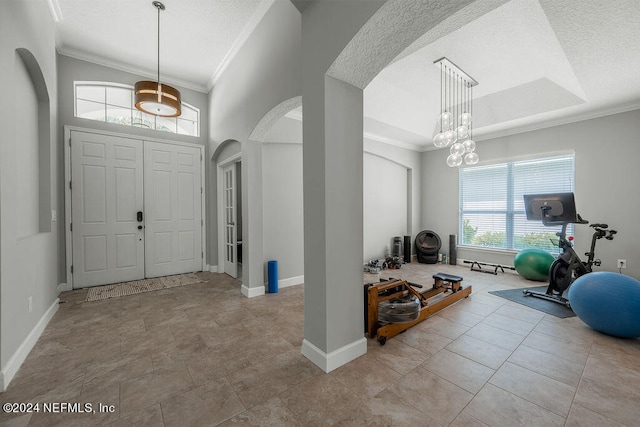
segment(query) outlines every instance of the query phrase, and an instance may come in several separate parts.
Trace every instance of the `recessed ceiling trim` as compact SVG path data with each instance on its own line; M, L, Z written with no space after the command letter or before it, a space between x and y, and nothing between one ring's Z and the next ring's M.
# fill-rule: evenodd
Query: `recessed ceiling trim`
M116 61L115 61L79 50L61 46L56 49L59 54L98 65L115 69L136 75L140 77L144 77L152 79L157 79L157 75L146 70ZM173 85L207 94L208 92L207 88L203 86L179 79L175 79L170 76L168 78L165 74L163 81L165 83L173 86Z
M265 15L267 11L271 8L275 1L276 0L263 0L253 14L250 19L234 42L232 46L216 69L209 81L206 87L206 91L209 92L217 82L220 77L238 53Z
M414 151L420 152L428 150L433 147L429 145L412 143L403 141L396 138L393 138L369 131L364 130L363 137L370 140ZM302 106L297 108L293 109L284 115L284 117L302 122L303 120L303 110Z
M529 124L525 125L517 126L502 130L490 131L477 134L473 137L477 141L483 141L535 131L579 122L637 110L640 110L640 102L633 102L633 103L601 109L584 113L578 113L571 115Z
M363 132L363 137L370 140L386 144L413 151L420 152L428 151L429 148L433 148L432 144L430 146L414 144L388 137L366 131Z

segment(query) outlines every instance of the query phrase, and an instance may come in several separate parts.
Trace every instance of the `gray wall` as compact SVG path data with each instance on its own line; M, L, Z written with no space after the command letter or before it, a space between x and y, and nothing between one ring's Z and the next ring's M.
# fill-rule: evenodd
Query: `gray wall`
M263 195L264 238L263 245L264 249L265 279L266 275L267 261L273 259L278 260L279 279L284 280L304 276L303 188L302 151L302 121L283 116L267 130L264 139L267 143L263 144ZM290 281L286 284L294 284Z
M263 178L264 256L265 262L270 259L279 260L279 272L280 280L304 275L302 191L302 124L300 120L282 117L266 133L265 140L273 142L263 144ZM383 257L386 244L391 248L393 236L415 235L419 226L420 217L419 210L421 153L365 138L364 143L364 173L363 190L364 194L363 239L364 262L371 259Z
M300 14L290 1L276 0L217 81L209 94L209 148L212 153L225 140L234 140L242 143L242 169L243 245L243 289L263 287L262 198L262 174L260 168L262 159L261 146L249 142L249 136L258 123L269 111L282 102L300 95ZM209 189L210 200L215 201L215 189Z
M363 161L364 178L363 187L363 253L365 262L369 260L383 258L385 254L385 247L391 254L393 250L392 240L394 236L404 236L407 232L407 205L408 199L407 189L408 183L407 178L408 172L406 168L385 158L376 155L365 153Z
M265 267L268 260L278 260L279 280L302 276L304 272L303 201L302 176L302 144L292 144L265 143L262 150L263 158L262 173L264 238L263 242Z
M628 112L479 142L476 150L480 156L481 164L527 156L538 155L542 156L560 152L575 151L575 189L577 209L581 216L592 222L605 222L618 231L613 241L599 240L596 248L596 257L603 261L599 271L617 271L617 259L627 259L628 268L621 272L640 279L640 226L637 218L640 211L640 200L638 186L640 179L638 136L640 132L640 110ZM424 186L422 201L422 227L434 230L442 237L458 233L458 216L449 214L458 211L458 170L449 168L445 161L449 150L427 151L423 155L422 181ZM513 265L513 258L516 252L500 252L459 248L458 258ZM581 254L590 249L591 227L577 225L575 229L576 251Z
M377 256L384 255L379 251L384 251L385 240L390 241L395 236L411 235L412 241L420 230L422 185L421 177L422 159L422 153L365 138L364 140L365 162L365 169L370 156L371 155L384 160L392 170L396 170L398 175L403 168L406 182L402 187L406 194L399 194L391 197L396 199L396 203L402 203L406 204L398 210L384 209L380 211L375 208L376 204L387 203L387 195L399 190L386 181L385 176L378 177L381 181L377 183L368 180L366 174L364 182L364 195L365 201L378 194L378 201L370 208L365 208L363 218L365 226L364 231L364 249L365 261ZM395 218L387 225L387 216ZM375 223L380 225L370 226ZM393 229L391 224L396 224ZM404 222L404 227L400 226Z
M230 139L242 142L246 141L256 125L272 108L286 100L300 95L300 14L290 1L277 0L270 8L220 77L209 95L209 106L210 146L213 150L224 141Z
M62 141L65 125L115 132L149 138L156 138L200 144L206 147L209 136L209 129L207 125L208 109L207 94L178 86L174 86L181 92L182 100L200 110L200 137L180 135L140 128L119 125L74 117L74 81L88 81L111 82L126 84L133 86L138 80L148 80L146 77L61 55L57 55L58 60L59 116L59 125L57 134ZM60 282L66 282L65 234L64 229L65 220L64 209L59 209L58 231L61 237L58 245ZM64 189L64 148L57 151L57 161L59 173L57 177L59 188ZM215 224L210 222L211 211L207 212L207 241L212 240L211 230ZM64 191L60 190L58 200L59 206L64 207ZM215 190L208 189L206 195L215 194ZM209 183L211 178L207 176L205 182ZM209 157L205 148L205 158Z
M56 131L58 94L56 80L55 30L46 1L1 1L0 7L0 91L3 95L0 99L0 208L0 366L0 388L12 376L6 372L17 369L22 360L11 360L13 356L19 356L18 351L21 345L27 343L29 334L36 331L38 323L42 320L46 326L46 316L56 309L58 266L57 254L58 242L58 229L52 226L50 231L41 232L24 238L17 237L20 212L18 212L17 178L19 165L17 161L17 145L22 141L16 140L18 117L21 112L15 109L14 101L21 95L16 92L16 79L20 60L15 50L19 48L27 48L37 61L44 77L49 98L50 140L50 152L55 153L62 147ZM52 154L49 180L51 187L51 209L61 212L63 204L58 203L58 189L54 184L59 167ZM33 298L33 310L28 312L28 297Z

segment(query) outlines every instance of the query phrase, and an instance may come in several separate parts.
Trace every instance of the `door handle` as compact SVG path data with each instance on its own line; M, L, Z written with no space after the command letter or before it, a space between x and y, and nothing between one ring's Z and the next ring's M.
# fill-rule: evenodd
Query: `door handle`
M143 213L142 211L138 211L136 215L137 220L138 222L142 222L143 220Z

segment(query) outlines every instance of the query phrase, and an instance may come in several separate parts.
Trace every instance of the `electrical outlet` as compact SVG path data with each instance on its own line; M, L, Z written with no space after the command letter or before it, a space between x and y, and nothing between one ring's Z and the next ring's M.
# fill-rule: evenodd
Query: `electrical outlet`
M624 259L618 259L618 268L621 269L626 269L627 267L626 260Z
M28 299L28 308L30 314L32 311L33 299L31 296Z

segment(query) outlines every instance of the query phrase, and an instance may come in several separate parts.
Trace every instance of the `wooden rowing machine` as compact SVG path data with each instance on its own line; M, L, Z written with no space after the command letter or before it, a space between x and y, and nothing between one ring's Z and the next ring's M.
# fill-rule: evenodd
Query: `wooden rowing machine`
M409 283L403 280L388 281L370 285L366 288L367 294L367 316L366 320L367 332L370 338L376 337L380 344L384 345L387 339L394 337L452 304L470 295L472 290L471 286L464 287L462 283L463 277L441 273L433 275L434 283L432 288L425 291L418 291ZM421 306L419 316L414 320L404 323L388 323L384 324L378 320L378 308L380 302L403 297L413 295L419 299Z

